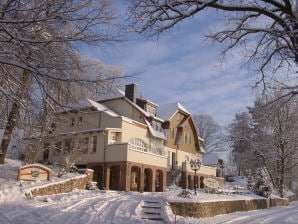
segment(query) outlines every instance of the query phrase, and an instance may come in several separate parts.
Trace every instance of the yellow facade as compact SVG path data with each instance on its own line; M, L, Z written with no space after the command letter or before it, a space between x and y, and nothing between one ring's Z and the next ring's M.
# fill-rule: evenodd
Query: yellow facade
M148 189L151 191L165 190L166 179L169 172L174 170L177 174L182 172L193 173L188 164L191 159L202 159L202 153L196 130L191 115L178 109L169 120L170 125L165 130L163 126L165 121L150 114L124 97L115 99L103 101L99 104L93 101L91 106L75 111L69 111L57 114L59 118L55 128L55 135L48 139L52 145L56 145L59 149L51 150L48 159L51 163L59 163L61 156L69 156L79 166L86 166L95 169L95 178L104 188L129 190L136 189L141 191ZM216 168L202 166L198 173L205 176L216 176ZM118 179L121 183L118 184L112 183ZM177 180L177 183L182 183L184 180ZM154 111L151 103L149 108ZM136 181L138 184L135 188Z

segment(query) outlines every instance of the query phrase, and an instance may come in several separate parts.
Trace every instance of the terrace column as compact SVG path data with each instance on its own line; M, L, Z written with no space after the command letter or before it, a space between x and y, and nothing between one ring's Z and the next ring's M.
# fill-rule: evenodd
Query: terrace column
M106 167L105 172L105 187L108 191L110 188L110 167Z

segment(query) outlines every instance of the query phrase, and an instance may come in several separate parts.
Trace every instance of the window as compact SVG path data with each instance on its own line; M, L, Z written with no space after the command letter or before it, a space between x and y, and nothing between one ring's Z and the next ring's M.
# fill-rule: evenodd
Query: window
M71 122L70 126L73 127L74 127L75 123L75 118L73 118L75 117L71 118Z
M187 144L191 144L191 137L189 133L185 133L184 138L184 142Z
M91 147L91 151L92 153L96 152L97 144L97 136L92 136L91 139L91 145L90 143Z
M173 138L175 138L175 128L171 128L172 139Z
M110 139L109 144L113 144L117 142L117 133L115 132L111 132L110 135Z
M151 106L147 105L145 105L145 108L146 112L147 112L155 116L156 112L155 108Z
M70 153L72 150L74 146L74 140L72 139L66 139L65 142L64 149L64 153Z
M79 152L84 153L88 153L88 146L89 138L87 137L81 137L79 140Z
M56 131L56 124L55 123L51 123L49 131L49 134L54 134L52 133Z
M83 117L79 117L78 120L78 126L81 126L83 121Z
M181 119L181 114L179 112L177 115L177 121L180 121Z
M172 169L175 170L176 170L176 153L173 152L172 155Z
M147 144L143 141L142 140L137 138L132 138L134 139L130 139L129 142L129 148L135 150L143 151L147 152Z
M161 140L160 140L154 139L156 140L152 140L150 144L149 152L153 153L154 154L166 156L166 152L164 150L164 142Z
M43 162L47 162L49 158L49 154L50 144L49 143L45 143L44 146L43 158Z
M172 152L168 151L167 164L168 167L170 167L171 163L171 153Z
M61 153L62 147L62 143L60 140L58 143L57 141L54 145L54 155L59 155Z

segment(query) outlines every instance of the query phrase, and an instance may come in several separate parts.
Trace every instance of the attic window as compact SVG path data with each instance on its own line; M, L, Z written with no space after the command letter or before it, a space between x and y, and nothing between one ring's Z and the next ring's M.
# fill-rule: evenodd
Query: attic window
M155 108L149 105L145 105L145 111L149 113L150 113L150 114L155 116L156 112Z
M185 133L184 138L184 142L187 144L191 144L191 135L189 133Z
M182 118L181 114L179 112L177 115L177 121L180 121Z

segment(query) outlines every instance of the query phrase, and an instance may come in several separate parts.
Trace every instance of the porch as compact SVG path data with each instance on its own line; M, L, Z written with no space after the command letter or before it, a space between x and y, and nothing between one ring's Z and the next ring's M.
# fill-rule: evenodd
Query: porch
M167 157L162 155L136 150L128 149L128 143L122 143L120 144L115 144L107 145L106 150L105 148L104 162L92 163L88 163L87 167L94 170L93 181L98 182L98 186L103 189L115 190L134 191L145 192L143 191L154 192L165 191L166 183L166 169Z

